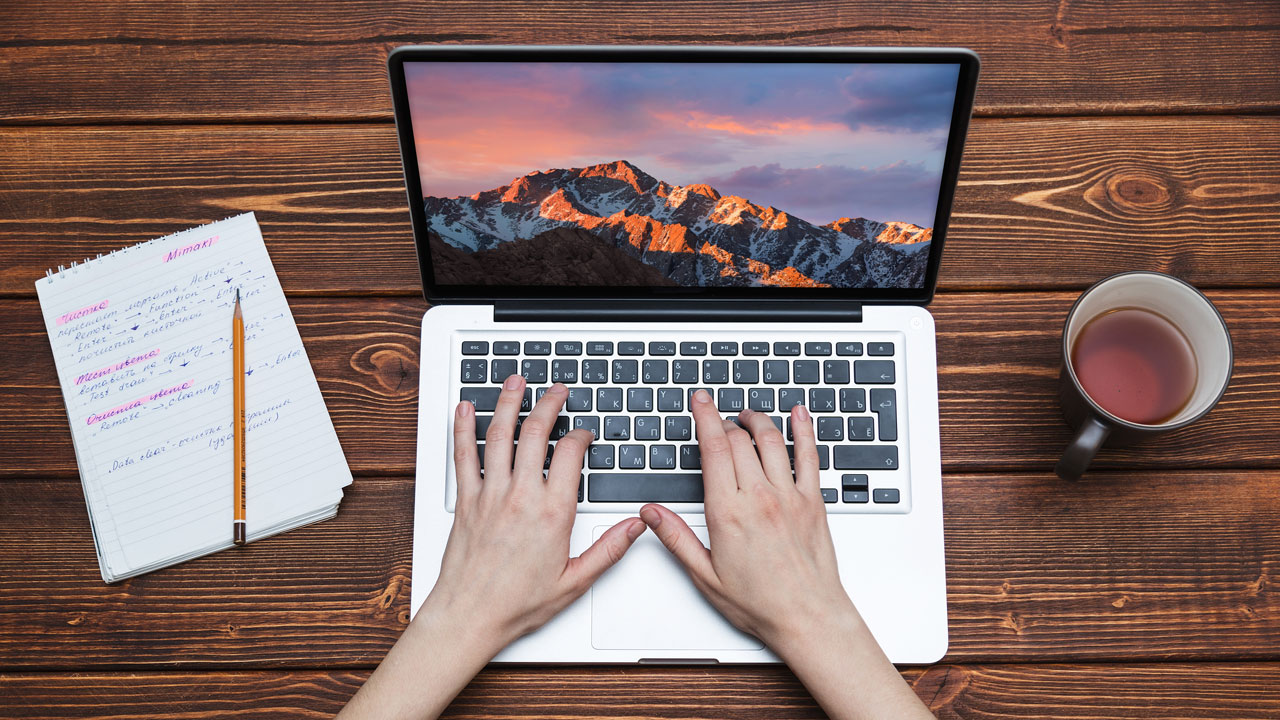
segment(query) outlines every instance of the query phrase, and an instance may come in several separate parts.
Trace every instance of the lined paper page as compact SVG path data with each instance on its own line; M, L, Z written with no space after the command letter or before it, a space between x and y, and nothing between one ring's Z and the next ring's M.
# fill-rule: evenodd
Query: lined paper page
M247 523L250 540L332 512L351 476L307 357L254 216L250 213L129 248L36 283L73 433L104 577L120 577L231 545L233 460L231 318L237 288L245 318Z

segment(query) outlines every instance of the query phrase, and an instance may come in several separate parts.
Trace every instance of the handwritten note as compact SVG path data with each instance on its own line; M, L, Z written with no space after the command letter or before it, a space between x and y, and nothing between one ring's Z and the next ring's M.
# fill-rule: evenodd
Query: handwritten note
M125 249L36 282L66 405L104 579L110 582L231 546L232 496L232 396L231 319L235 294L239 289L245 320L247 423L246 442L248 533L250 541L333 515L351 476L313 373L254 216L250 213Z

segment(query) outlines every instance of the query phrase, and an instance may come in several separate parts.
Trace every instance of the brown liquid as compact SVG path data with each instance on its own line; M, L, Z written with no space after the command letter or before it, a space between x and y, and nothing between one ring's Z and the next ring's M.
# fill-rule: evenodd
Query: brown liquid
M1101 407L1115 416L1134 423L1156 425L1167 422L1183 409L1191 398L1196 383L1197 362L1189 341L1177 327L1159 314L1139 308L1122 308L1107 312L1089 321L1081 330L1072 349L1072 366L1085 392Z

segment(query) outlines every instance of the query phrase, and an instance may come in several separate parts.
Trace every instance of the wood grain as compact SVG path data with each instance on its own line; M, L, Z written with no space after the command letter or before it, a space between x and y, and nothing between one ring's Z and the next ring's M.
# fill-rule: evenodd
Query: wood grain
M286 293L290 295L421 295L421 291L395 137L391 125L174 127L0 128L0 287L0 296L34 296L33 281L50 268L243 211L256 211ZM943 289L1081 288L1110 273L1133 269L1165 270L1203 287L1277 286L1280 275L1280 118L1134 118L976 121L966 152L940 277Z
M1280 471L1097 474L1081 484L1065 484L1047 473L1010 475L949 475L944 484L951 662L1215 660L1280 660ZM409 617L413 479L361 477L349 491L336 519L110 586L99 578L81 489L66 481L10 480L0 483L0 667L12 670L68 670L88 668L175 668L196 669L373 667L403 628Z
M1280 716L1280 663L1164 664L942 665L927 669L907 669L902 674L941 720L1007 716L1094 720L1158 717L1174 720L1261 720ZM826 718L789 670L780 667L690 668L489 668L473 681L444 713L443 718L575 717L741 719ZM234 716L238 718L331 717L367 678L365 671L254 671L193 673L173 672L0 674L0 694L7 698L6 717L26 720L83 719L127 716L137 718L197 718Z
M1061 328L1075 293L947 293L939 296L931 307L937 322L942 456L947 471L1048 470L1069 441L1069 429L1061 416L1057 399ZM364 299L293 298L291 306L348 461L356 473L413 473L414 464L420 321L426 302L388 298ZM1280 468L1280 368L1280 291L1234 290L1209 293L1227 320L1235 345L1235 376L1225 396L1208 417L1190 427L1131 448L1103 450L1094 468ZM67 421L37 303L13 299L0 317L0 366L8 368L0 390L0 429L0 476L76 477Z
M809 45L968 46L985 60L976 106L982 115L1275 111L1280 105L1280 78L1271 70L1280 52L1280 7L1267 0L1204 3L1191 0L1072 4L1043 0L993 4L979 0L911 2L669 2L508 4L495 2L325 1L259 9L207 0L182 3L113 1L91 5L11 2L0 11L0 70L11 86L0 98L0 121L32 123L71 122L364 119L390 117L384 59L393 46L414 43L778 44Z

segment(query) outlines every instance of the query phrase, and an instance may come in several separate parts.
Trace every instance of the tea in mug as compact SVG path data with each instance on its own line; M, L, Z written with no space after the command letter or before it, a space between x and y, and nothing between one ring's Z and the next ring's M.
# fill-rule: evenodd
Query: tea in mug
M1081 328L1072 349L1072 366L1081 385L1091 399L1109 413L1130 422L1148 425L1164 424L1178 414L1191 399L1197 380L1197 361L1189 341L1174 324L1159 314L1141 308L1119 308L1104 313L1092 319Z

